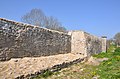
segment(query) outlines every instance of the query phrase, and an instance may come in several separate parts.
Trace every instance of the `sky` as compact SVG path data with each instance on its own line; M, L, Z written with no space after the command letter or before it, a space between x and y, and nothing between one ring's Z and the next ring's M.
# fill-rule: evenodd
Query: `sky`
M21 22L21 17L27 13L31 10L35 8L41 9L45 14L47 16L52 16L56 18L61 22L63 26L67 28L67 30L82 30L97 36L106 36L109 38L113 38L116 33L120 32L120 0L0 0L0 18L4 18Z

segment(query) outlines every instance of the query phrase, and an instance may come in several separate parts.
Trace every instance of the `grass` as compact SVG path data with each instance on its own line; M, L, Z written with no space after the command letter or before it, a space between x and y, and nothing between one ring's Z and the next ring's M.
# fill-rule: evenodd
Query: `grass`
M103 57L107 57L110 59L106 61L104 61L98 66L97 74L100 76L100 79L120 79L120 48L115 48L114 52L108 52L105 54L103 54ZM99 55L95 57L101 57Z
M96 71L95 73L96 69L96 66L81 64L83 63L79 63L74 65L73 65L67 68L65 68L60 71L52 73L52 75L48 75L50 76L45 77L41 75L40 75L33 79L90 79L96 75Z
M93 55L93 57L100 58L106 58L104 57L108 58L111 58L113 55L114 51L116 48L116 46L112 45L111 45L109 49L108 48L107 52L102 52L98 54Z
M116 56L114 57L113 57L106 61L103 61L98 67L98 68L97 72L100 77L100 79L120 79L120 56Z
M120 79L120 48L116 48L115 46L110 46L110 48L109 48L107 53L102 52L102 53L95 55L93 55L94 57L99 58L109 58L108 60L101 62L99 66L95 66L82 63L75 64L67 68L65 68L57 72L50 72L48 71L41 75L39 75L35 78L33 79L92 79L94 77L98 77L98 79Z
M44 74L39 75L35 78L32 79L37 79L46 78L52 75L54 73L48 70L43 73Z

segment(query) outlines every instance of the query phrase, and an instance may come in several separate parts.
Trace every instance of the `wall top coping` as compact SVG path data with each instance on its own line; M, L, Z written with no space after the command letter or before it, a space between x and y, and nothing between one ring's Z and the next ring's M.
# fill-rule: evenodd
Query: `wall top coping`
M28 27L32 27L40 29L42 29L53 32L54 33L55 32L60 34L69 35L68 33L65 33L54 30L48 29L46 28L33 25L21 22L18 22L13 20L9 20L4 18L0 18L1 21L5 21L11 23L18 25L22 25ZM88 33L82 30L72 30L68 32L81 32L85 33L89 35L90 35L92 34ZM94 35L92 35L92 36L96 38L100 38ZM106 38L108 38L106 36L102 36L101 38Z
M82 30L72 30L68 32L81 32L94 37L95 38L102 38L97 36L96 36L89 33Z
M42 27L36 26L34 25L21 22L18 22L13 20L9 20L4 18L0 18L0 21L4 21L10 23L12 23L16 25L20 25L28 27L32 27L40 29L43 29L48 31L55 32L61 34L67 35L69 34L61 32L54 30L49 29Z

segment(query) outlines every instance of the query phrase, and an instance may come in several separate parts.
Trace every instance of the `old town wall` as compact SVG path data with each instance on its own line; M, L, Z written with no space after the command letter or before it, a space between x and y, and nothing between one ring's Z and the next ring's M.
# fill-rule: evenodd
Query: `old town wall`
M68 35L64 33L47 29L43 28L39 28L39 27L27 24L21 23L16 22L4 19L1 18L0 21L0 60L7 60L11 58L27 57L31 57L46 56L60 54L70 53L71 51L71 37Z
M72 53L77 54L81 54L85 56L89 56L93 54L96 54L101 52L105 52L106 50L106 38L103 38L97 37L86 32L82 31L72 31L68 32L68 34L52 30L46 29L47 28L42 28L35 26L23 23L16 22L14 21L8 20L1 18L0 19L0 60L8 60L12 58L32 57L48 56L52 55L61 54Z

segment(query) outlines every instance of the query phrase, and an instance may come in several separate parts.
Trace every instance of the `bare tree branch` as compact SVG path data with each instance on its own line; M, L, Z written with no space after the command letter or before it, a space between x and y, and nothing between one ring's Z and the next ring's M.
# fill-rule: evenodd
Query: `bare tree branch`
M28 13L26 13L23 17L22 15L21 21L27 23L42 27L46 27L46 28L59 31L64 32L66 32L65 26L64 28L61 23L55 18L51 16L51 17L44 16L46 15L41 11L43 10L37 9L33 9Z
M38 26L43 27L45 25L45 21L46 17L43 12L39 9L32 9L30 12L23 16L21 20L26 23L32 24Z
M115 42L117 45L120 45L120 32L118 33L114 36Z

